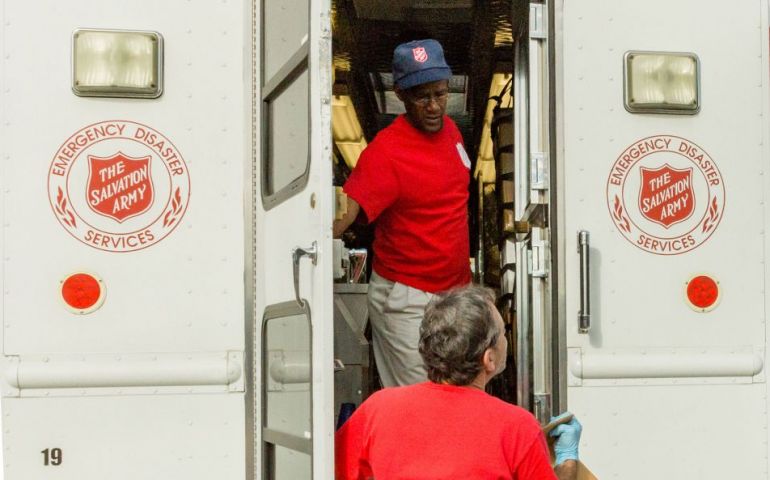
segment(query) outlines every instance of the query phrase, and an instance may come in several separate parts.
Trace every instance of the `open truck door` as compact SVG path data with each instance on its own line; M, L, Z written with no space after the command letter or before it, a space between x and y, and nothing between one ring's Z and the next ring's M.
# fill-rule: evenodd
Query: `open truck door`
M766 292L767 212L764 202L767 190L768 38L767 1L747 0L724 6L699 1L653 1L641 2L555 2L558 133L560 163L561 263L567 350L566 358L567 406L584 424L581 455L600 478L767 478Z
M257 21L256 119L257 155L259 159L259 189L255 240L256 248L257 315L262 322L256 333L257 381L261 394L257 401L260 437L259 470L265 479L286 479L333 478L333 400L334 376L332 302L332 244L333 194L331 174L331 46L330 2L323 0L307 0L290 3L264 0Z

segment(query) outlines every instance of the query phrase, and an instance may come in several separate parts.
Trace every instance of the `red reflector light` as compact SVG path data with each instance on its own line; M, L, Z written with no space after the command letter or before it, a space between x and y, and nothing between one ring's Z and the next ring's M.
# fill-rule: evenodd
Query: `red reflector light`
M692 308L702 311L706 311L712 309L716 304L719 299L720 294L718 282L706 275L699 275L691 279L687 284L686 291L688 300Z
M84 273L76 273L69 276L62 281L61 290L62 298L67 306L76 313L84 314L89 313L99 308L103 300L104 292L101 280L90 274Z

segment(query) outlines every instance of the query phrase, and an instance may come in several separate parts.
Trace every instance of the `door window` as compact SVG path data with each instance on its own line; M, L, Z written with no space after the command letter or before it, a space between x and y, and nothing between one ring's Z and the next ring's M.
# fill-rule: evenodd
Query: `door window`
M263 462L266 479L291 480L312 478L312 368L310 311L306 301L302 306L293 301L267 307L263 323L262 348L262 403L263 409L262 442Z
M263 204L266 209L271 208L302 190L307 183L310 156L309 148L310 126L308 54L309 0L298 1L289 8L285 2L266 1L262 2L262 13L261 98L262 192Z

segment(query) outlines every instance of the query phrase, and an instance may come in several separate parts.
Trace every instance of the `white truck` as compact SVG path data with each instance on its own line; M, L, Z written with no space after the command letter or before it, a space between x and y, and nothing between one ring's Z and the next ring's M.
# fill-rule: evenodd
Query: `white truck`
M501 302L510 326L514 360L502 382L541 420L569 408L585 425L580 454L599 479L768 479L767 310L767 211L769 30L767 1L629 0L454 0L229 0L105 1L3 0L0 9L0 223L2 227L2 438L5 480L174 479L332 479L335 418L342 397L360 401L367 394L365 312L354 312L343 297L365 293L365 285L335 284L333 158L349 162L398 109L388 82L389 55L399 34L417 30L442 40L453 68L451 112L457 117L475 164L479 200L470 211L481 214L484 192L499 200L497 231L474 216L474 268L479 281L496 264ZM511 79L509 121L484 113L495 72ZM498 250L491 258L483 249L488 242ZM356 344L342 346L341 330ZM358 360L340 357L346 347Z

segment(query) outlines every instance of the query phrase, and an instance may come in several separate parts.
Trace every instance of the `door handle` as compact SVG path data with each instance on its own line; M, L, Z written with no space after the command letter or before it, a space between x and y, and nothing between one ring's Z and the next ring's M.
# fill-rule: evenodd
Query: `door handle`
M317 265L317 243L315 240L310 247L306 248L296 247L292 249L293 274L295 297L298 304L302 307L304 306L304 301L300 298L299 283L300 259L305 256L310 258L313 265Z
M582 334L588 333L591 327L590 298L590 255L589 232L584 230L578 231L578 248L580 268L580 309L578 313L578 331Z

